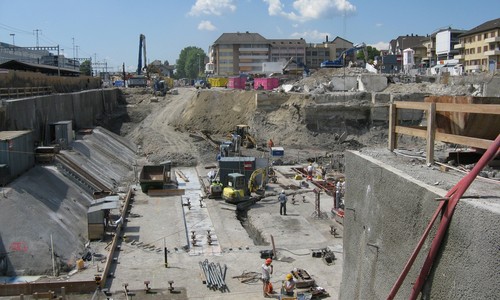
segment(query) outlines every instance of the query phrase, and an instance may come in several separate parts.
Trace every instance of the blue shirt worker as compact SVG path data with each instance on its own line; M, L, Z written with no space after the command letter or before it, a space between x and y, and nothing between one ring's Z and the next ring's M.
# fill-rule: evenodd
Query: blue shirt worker
M278 197L278 199L280 203L280 215L287 215L286 212L286 207L287 197L284 190L282 190Z

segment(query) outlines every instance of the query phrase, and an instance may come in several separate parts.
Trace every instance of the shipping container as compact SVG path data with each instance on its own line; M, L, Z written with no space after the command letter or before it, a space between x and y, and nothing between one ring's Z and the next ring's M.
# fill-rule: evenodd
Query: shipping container
M259 89L259 85L261 85L263 90L272 90L275 88L279 87L279 78L255 78L254 81L254 89Z
M222 157L219 161L219 174L220 180L224 187L226 187L228 182L227 175L231 173L239 173L245 175L245 184L247 184L251 175L256 168L256 157Z
M0 131L0 164L5 165L4 171L7 175L1 178L1 184L5 184L11 181L30 169L34 166L35 162L33 135L31 131Z
M245 77L230 77L228 80L228 88L239 89L245 89L246 79Z
M209 77L208 80L212 87L228 87L228 78L224 77Z

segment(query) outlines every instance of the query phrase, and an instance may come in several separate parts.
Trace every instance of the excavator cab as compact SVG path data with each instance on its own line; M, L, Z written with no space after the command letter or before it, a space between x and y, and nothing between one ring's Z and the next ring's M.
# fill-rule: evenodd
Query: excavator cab
M231 173L227 175L228 177L228 186L223 189L222 198L227 202L232 203L236 203L244 200L245 192L245 175L238 173Z

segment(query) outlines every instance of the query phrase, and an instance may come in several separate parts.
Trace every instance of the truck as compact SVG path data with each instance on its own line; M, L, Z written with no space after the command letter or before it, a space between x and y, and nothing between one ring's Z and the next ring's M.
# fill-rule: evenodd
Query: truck
M175 180L172 179L171 168L171 162L167 162L159 165L144 165L142 168L139 179L140 184L142 192L147 193L151 189L168 189L177 188L177 184Z
M366 45L365 43L361 43L349 49L345 50L340 54L338 58L332 61L330 60L323 61L320 65L320 68L338 68L345 67L346 65L346 61L353 61L352 55L353 57L357 51L362 49L366 51ZM366 53L365 55L365 60L366 58Z

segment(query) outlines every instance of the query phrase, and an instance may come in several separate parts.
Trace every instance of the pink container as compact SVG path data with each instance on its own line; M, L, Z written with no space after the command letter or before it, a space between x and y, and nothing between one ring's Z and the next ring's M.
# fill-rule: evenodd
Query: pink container
M245 85L246 79L242 77L230 77L228 80L228 88L239 89L245 89Z
M262 85L264 90L271 90L278 87L279 85L279 78L255 78L254 81L254 89L258 89L259 85Z

